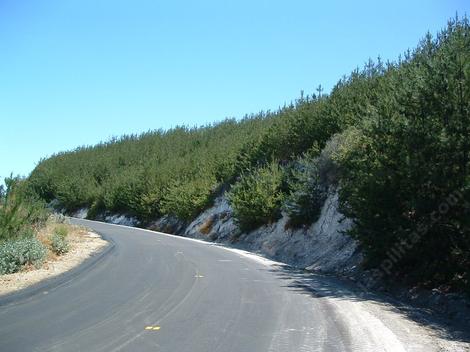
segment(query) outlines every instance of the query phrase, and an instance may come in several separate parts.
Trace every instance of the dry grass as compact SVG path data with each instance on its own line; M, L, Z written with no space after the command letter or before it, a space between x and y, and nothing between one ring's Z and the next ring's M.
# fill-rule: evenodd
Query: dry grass
M57 223L48 221L45 227L39 230L37 234L37 238L48 248L48 255L46 259L48 261L52 260L56 260L59 256L54 253L51 249L51 238L54 232L61 227L65 227L67 231L67 240L70 244L72 250L79 243L83 241L84 237L88 235L88 230L85 228L80 226L63 223Z
M214 221L214 219L212 216L208 218L207 219L199 228L199 230L201 233L206 235L209 234L212 229Z

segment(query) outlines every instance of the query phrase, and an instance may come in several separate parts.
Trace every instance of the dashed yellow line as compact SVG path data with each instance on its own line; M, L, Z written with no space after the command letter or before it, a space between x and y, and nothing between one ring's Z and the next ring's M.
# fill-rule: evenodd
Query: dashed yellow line
M146 325L145 330L151 330L153 331L160 330L160 326L147 326Z

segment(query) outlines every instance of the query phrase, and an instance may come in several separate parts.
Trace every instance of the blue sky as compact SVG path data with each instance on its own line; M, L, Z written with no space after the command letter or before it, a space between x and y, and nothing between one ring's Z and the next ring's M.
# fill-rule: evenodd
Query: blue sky
M445 26L448 18L470 12L470 0L391 1L252 1L239 0L235 1L79 0L36 1L0 0L0 179L12 173L27 175L41 158L82 145L94 144L110 137L161 128L166 129L179 124L197 125L277 107L298 97L301 90L310 93L321 83L328 91L341 76L362 65L369 57L393 60L406 49L413 48L428 30L434 33Z

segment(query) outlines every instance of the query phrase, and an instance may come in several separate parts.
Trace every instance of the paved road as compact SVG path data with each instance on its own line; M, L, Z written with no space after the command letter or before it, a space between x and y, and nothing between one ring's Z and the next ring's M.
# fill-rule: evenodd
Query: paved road
M65 283L0 307L0 352L22 351L128 351L215 352L244 351L248 352L277 351L319 351L380 350L404 351L402 344L393 336L380 335L380 324L364 332L355 333L354 325L367 323L354 320L348 321L338 310L341 298L336 297L338 303L332 304L331 294L315 295L300 284L294 275L279 267L215 245L137 229L81 220L73 220L78 223L87 225L114 242L114 248L99 261Z

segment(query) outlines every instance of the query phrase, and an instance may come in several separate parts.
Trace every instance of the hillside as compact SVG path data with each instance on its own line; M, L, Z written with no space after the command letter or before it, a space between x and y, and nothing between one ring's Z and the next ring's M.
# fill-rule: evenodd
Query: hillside
M84 207L89 208L88 217L93 218L104 213L124 213L137 218L144 224L168 214L188 223L212 204L215 198L225 192L240 232L250 231L287 215L287 228L298 228L315 222L328 195L337 190L341 211L354 222L349 232L359 243L366 256L364 266L377 269L377 276L390 279L398 277L406 282L445 289L470 292L470 170L470 28L468 19L450 20L447 28L434 37L428 34L413 51L409 51L396 62L370 62L340 80L328 95L301 96L296 102L277 111L249 115L239 121L233 119L197 128L180 127L165 131L153 131L140 135L126 136L96 145L57 154L40 162L28 179L29 189L43 199L70 213Z

